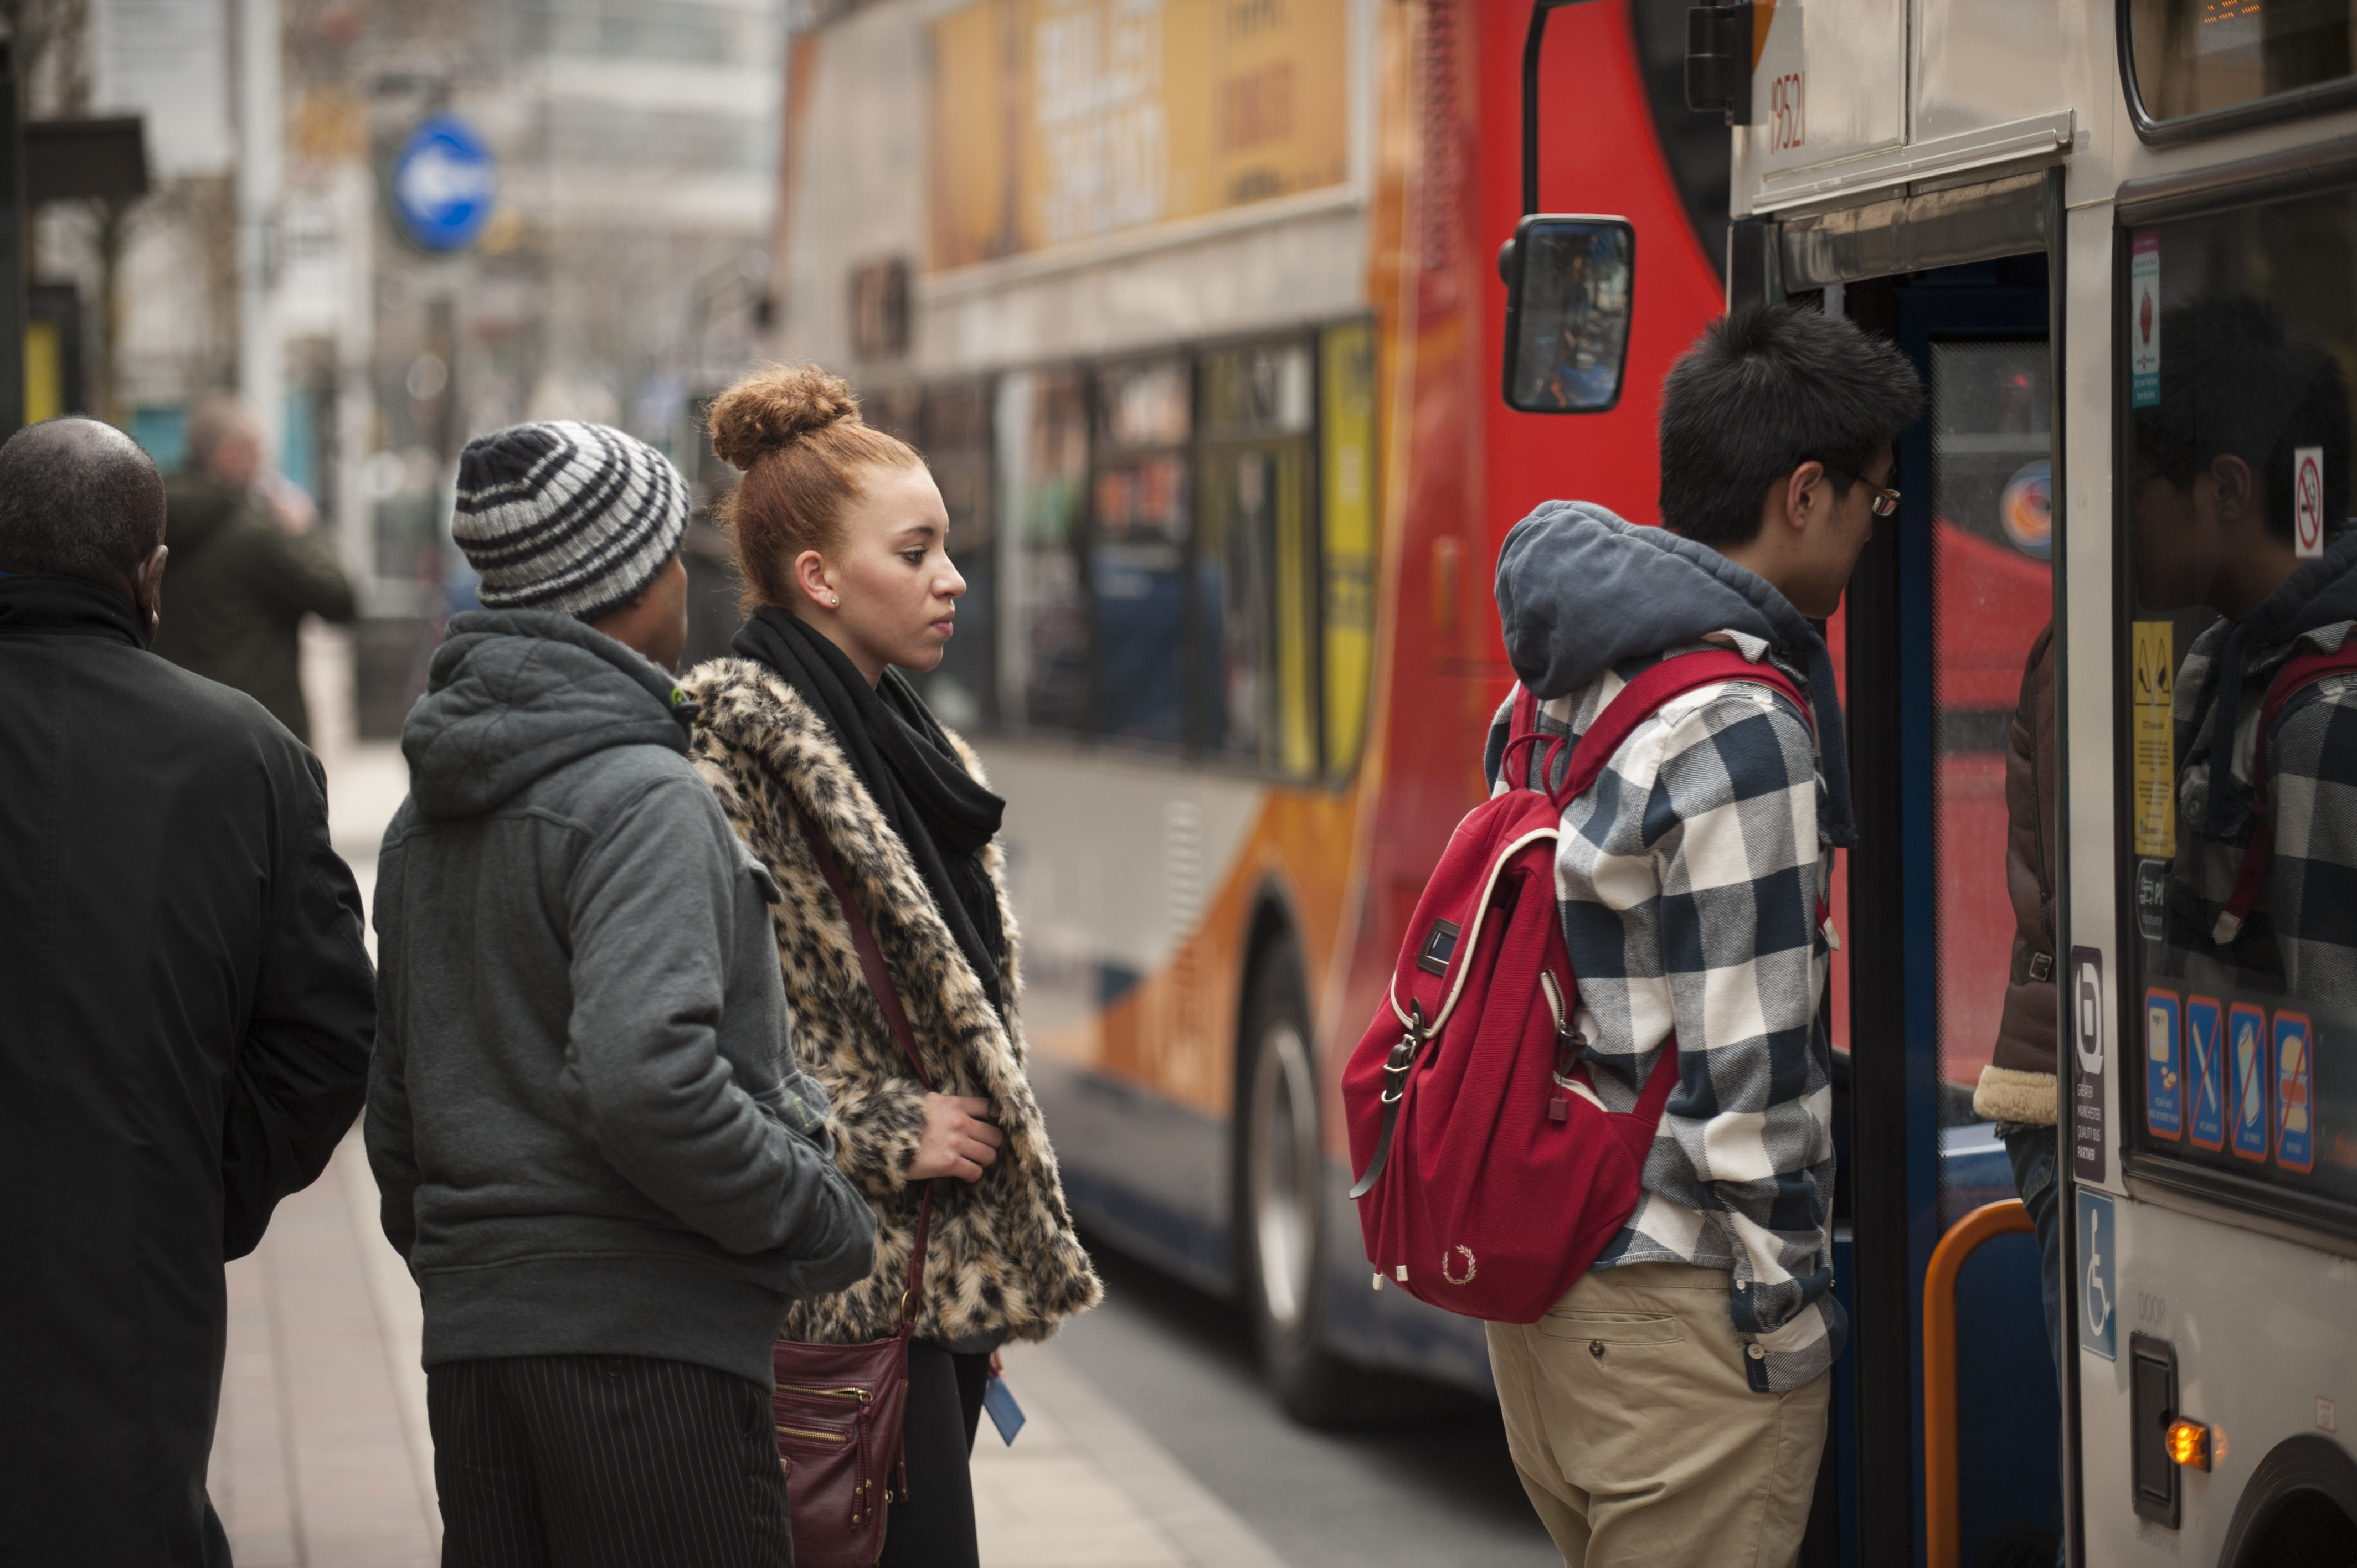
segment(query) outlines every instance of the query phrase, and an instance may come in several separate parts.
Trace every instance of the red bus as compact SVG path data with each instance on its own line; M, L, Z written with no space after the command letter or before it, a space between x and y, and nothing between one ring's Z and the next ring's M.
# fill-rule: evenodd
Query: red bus
M1540 210L1620 216L1639 236L1623 393L1609 412L1572 417L1508 412L1500 400L1506 297L1496 257L1520 218L1526 0L872 0L808 26L791 40L773 281L775 349L852 375L872 420L914 439L941 478L969 592L948 659L923 684L935 711L975 743L1009 807L1006 841L1022 936L1032 1069L1075 1208L1094 1234L1245 1306L1276 1397L1303 1420L1338 1414L1373 1367L1487 1389L1480 1326L1368 1286L1335 1088L1340 1062L1376 1012L1412 908L1452 826L1480 797L1485 727L1511 686L1490 585L1502 535L1540 500L1570 495L1656 521L1655 401L1663 373L1727 300L1729 131L1684 107L1686 0L1601 0L1553 11L1537 66ZM2051 389L2038 354L1993 352L1932 415L1957 424L1924 532L1936 542L1943 661L1924 726L1938 773L1938 1008L1907 1041L1914 1108L1939 1133L1910 1219L1921 1246L1966 1207L2011 1195L2002 1150L1968 1109L2003 996L2012 919L2004 887L2002 754L2024 656L2049 613L2044 472ZM1838 1082L1846 1083L1851 977L1839 955L1830 1001ZM2009 1285L2037 1333L2036 1262L2007 1252ZM1839 1442L1859 1440L1847 1382ZM1909 1379L1879 1396L1914 1411Z

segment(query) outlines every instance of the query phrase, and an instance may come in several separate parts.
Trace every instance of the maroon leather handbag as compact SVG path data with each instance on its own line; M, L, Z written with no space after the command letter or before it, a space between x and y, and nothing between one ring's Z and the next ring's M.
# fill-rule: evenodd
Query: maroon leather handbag
M931 1182L924 1185L898 1330L889 1337L857 1345L812 1344L779 1338L773 1345L773 1421L780 1460L787 1480L796 1568L872 1568L885 1546L888 1505L909 1493L902 1451L909 1341L921 1294L931 1200ZM863 972L921 1085L931 1090L906 1015L874 938L828 849L804 822L802 831L850 928Z

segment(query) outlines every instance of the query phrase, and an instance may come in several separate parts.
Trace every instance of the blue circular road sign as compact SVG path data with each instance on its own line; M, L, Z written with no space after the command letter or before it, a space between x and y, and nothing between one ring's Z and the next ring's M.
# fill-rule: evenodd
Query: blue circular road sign
M392 179L393 206L408 238L427 251L450 252L463 249L476 239L494 209L497 193L496 159L474 128L455 115L438 113L416 125L395 161Z

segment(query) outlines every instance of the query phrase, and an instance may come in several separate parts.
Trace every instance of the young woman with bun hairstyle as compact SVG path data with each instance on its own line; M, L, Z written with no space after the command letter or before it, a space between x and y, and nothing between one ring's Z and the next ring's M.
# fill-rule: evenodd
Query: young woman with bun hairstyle
M721 511L736 545L748 619L727 658L699 666L683 683L702 708L690 753L744 842L783 894L771 911L800 1059L830 1094L837 1161L875 1208L878 1240L870 1274L843 1294L790 1304L780 1335L802 1341L859 1344L896 1331L923 1184L933 1189L923 1292L916 1310L905 1443L909 1497L891 1503L882 1563L961 1568L977 1562L968 1459L990 1366L1004 1341L1047 1338L1063 1317L1095 1305L1101 1289L1074 1231L1025 1063L1015 922L1006 898L997 832L1003 810L972 752L939 724L900 671L934 669L953 632L963 581L947 553L947 511L923 460L909 446L865 424L845 382L815 367L776 367L743 378L715 401L708 418L715 453L746 475ZM880 950L933 1089L918 1080L863 973L850 930L806 832L823 842Z

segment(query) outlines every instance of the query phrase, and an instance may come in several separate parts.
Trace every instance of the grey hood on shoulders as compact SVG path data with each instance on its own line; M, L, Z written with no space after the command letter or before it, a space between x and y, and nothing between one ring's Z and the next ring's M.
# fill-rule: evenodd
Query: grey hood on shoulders
M1831 655L1817 630L1767 581L1714 550L1661 528L1633 525L1592 502L1549 500L1512 528L1501 553L1494 586L1507 652L1519 681L1543 701L1585 688L1623 661L1693 643L1715 632L1732 631L1758 639L1806 673L1826 794L1821 825L1829 842L1846 848L1855 841L1842 715Z
M694 708L665 671L636 651L570 617L541 610L489 610L455 616L430 664L428 690L404 723L401 743L412 771L412 792L419 813L429 820L449 820L488 813L551 772L592 753L627 745L657 745L684 754Z

